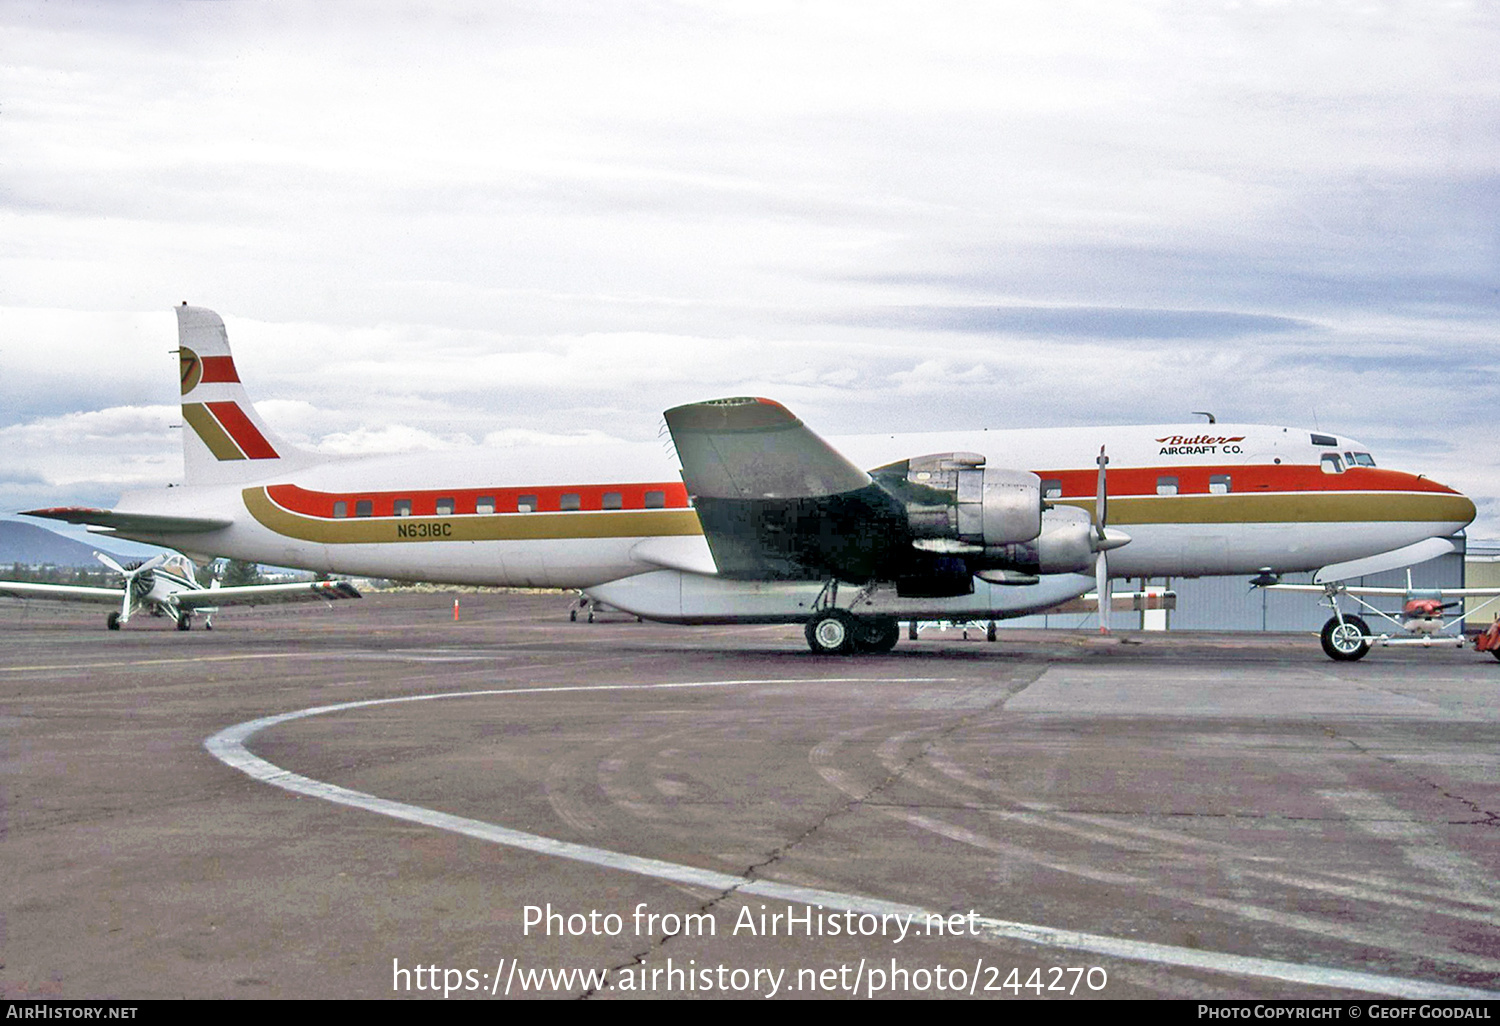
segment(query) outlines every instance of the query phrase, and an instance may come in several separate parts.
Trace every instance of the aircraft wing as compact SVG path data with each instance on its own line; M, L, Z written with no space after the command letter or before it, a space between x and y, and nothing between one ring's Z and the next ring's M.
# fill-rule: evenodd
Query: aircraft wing
M119 606L123 595L123 589L117 589L22 582L12 582L0 581L0 594L23 599L44 599L57 601L97 603Z
M316 581L295 583L206 589L178 593L175 597L177 607L185 609L214 608L232 605L252 605L319 600L336 600L362 597L354 585L346 581Z
M678 406L664 414L718 574L732 579L807 580L833 576L852 582L865 582L890 563L905 531L905 510L897 500L779 404L767 399L735 398Z
M24 511L23 515L57 520L113 530L125 534L178 534L201 533L219 530L232 525L232 520L224 518L194 517L122 512L88 507L59 507Z

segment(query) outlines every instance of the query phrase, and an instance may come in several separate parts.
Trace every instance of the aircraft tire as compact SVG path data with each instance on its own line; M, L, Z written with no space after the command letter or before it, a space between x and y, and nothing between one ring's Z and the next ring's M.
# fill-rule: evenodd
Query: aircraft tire
M191 618L185 615L178 618L176 622L176 629L180 631L188 631L191 627Z
M869 617L857 617L856 626L855 649L860 652L883 653L893 650L899 640L901 630L899 622L893 619Z
M1331 617L1324 626L1321 633L1321 644L1326 655L1337 661L1356 661L1364 657L1370 646L1363 638L1369 635L1368 625L1360 617L1350 615L1344 617L1341 625L1338 617Z
M822 655L845 655L854 651L857 628L854 617L842 610L832 609L817 613L808 620L805 629L805 635L810 648L814 653Z
M107 629L112 631L116 631L120 630L120 614L117 612L112 612L108 614L106 621Z

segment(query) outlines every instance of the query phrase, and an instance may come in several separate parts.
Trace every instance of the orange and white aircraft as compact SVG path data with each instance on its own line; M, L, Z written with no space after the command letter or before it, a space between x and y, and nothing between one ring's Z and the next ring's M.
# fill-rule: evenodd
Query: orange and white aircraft
M335 459L289 446L260 418L245 393L219 315L184 304L178 312L186 485L126 494L114 510L63 508L30 512L182 551L200 559L221 556L321 571L456 583L570 588L644 618L683 623L803 623L814 652L883 651L897 643L899 619L1004 619L1046 609L1096 588L1107 600L1109 578L1337 571L1337 563L1375 557L1395 568L1454 549L1446 539L1474 519L1471 500L1425 477L1377 467L1366 446L1339 436L1285 427L1210 424L879 435L825 441L771 399L726 399L677 407L664 414L679 458L675 465L656 444L545 452L465 452Z

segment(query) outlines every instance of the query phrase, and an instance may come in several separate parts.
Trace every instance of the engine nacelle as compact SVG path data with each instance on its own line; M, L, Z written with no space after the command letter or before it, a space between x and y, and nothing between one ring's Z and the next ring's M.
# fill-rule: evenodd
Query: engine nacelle
M1088 572L1093 568L1096 550L1093 540L1093 527L1089 515L1078 507L1064 505L1050 508L1041 514L1041 530L1037 537L1029 541L1009 545L986 547L981 560L985 565L1017 570L1033 574L1077 573Z
M1042 529L1041 479L1031 472L985 467L985 456L972 453L947 453L920 457L879 469L873 476L904 501L909 526L919 550L955 555L976 555L988 549L1036 540Z

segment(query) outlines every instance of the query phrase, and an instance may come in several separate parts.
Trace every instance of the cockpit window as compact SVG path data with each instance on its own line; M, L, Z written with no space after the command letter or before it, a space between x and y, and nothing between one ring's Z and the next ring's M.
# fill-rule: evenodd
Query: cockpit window
M1311 443L1316 446L1327 446L1331 447L1339 445L1336 437L1316 433L1311 433Z
M1333 474L1340 474L1344 472L1343 462L1337 453L1324 453L1321 458L1320 465L1324 473Z
M1352 454L1351 458L1353 462L1362 467L1375 467L1376 464L1371 454L1362 452L1357 452Z

